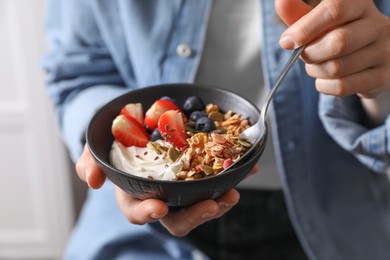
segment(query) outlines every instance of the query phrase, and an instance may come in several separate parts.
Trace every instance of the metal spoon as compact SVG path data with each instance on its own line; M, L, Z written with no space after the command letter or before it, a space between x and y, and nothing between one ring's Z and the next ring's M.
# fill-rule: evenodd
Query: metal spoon
M273 96L280 85L291 68L302 52L305 46L301 46L293 51L291 56L280 75L278 79L266 98L265 102L262 107L260 116L258 121L253 125L240 134L239 137L248 141L252 144L255 144L257 140L265 137L266 131L266 117L269 105Z
M283 80L291 68L302 52L304 48L304 45L294 50L290 58L279 76L279 77L275 84L267 96L265 102L262 107L260 116L257 122L253 125L244 131L239 135L239 138L244 139L251 143L252 147L243 156L221 172L220 173L224 172L229 169L235 165L244 158L254 153L250 152L255 149L261 152L264 150L266 142L267 134L266 117L269 105L273 96ZM253 147L256 143L260 147Z

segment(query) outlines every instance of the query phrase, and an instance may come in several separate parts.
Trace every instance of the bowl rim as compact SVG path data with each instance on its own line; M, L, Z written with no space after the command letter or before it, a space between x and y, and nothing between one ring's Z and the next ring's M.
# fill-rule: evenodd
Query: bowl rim
M225 175L229 175L229 173L232 173L232 170L245 166L246 162L241 163L235 167L227 170L221 174L212 175L207 177L188 181L180 180L171 180L149 179L125 172L114 167L111 163L104 160L98 156L93 145L91 138L89 133L90 133L93 122L95 122L102 111L117 101L117 99L123 98L125 96L130 94L144 91L146 88L151 89L157 89L175 86L180 86L196 88L211 89L227 93L230 95L232 94L244 100L252 106L260 117L260 109L252 102L238 93L234 91L228 90L221 87L206 84L188 83L173 83L171 84L161 84L142 87L143 88L132 89L112 99L96 110L94 114L88 123L85 135L86 141L87 146L93 158L99 162L99 167L103 166L117 173L126 177L130 177L140 181L146 181L150 183L163 184L176 184L182 183L188 185L195 182L197 183L207 181L211 179L221 178ZM256 151L256 149L259 144L260 140L258 140L243 156L251 154ZM105 174L103 169L100 170Z

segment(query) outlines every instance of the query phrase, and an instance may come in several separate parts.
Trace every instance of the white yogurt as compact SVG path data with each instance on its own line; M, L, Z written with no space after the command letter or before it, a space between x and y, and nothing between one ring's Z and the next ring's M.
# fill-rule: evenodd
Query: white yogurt
M146 178L151 177L154 179L171 181L176 180L176 175L182 168L182 161L180 160L172 164L165 154L157 154L157 152L146 147L136 147L134 146L126 147L114 140L110 153L110 161L117 169L133 175ZM163 145L168 144L164 142Z

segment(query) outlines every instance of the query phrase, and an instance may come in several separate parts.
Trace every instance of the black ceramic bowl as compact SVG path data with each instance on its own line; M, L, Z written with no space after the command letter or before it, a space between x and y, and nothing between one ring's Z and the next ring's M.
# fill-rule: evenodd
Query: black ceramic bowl
M86 139L90 152L107 178L126 192L140 199L157 198L163 200L170 206L187 206L206 199L213 199L222 195L228 190L234 187L245 178L261 156L265 146L265 140L254 145L247 153L250 156L246 156L239 164L221 174L206 178L189 181L172 181L152 180L129 174L117 169L110 164L109 157L110 148L114 140L111 130L112 121L119 113L122 107L128 103L142 103L144 109L150 107L154 101L164 96L169 96L173 98L177 101L178 105L182 105L187 97L194 95L199 97L206 103L213 103L218 105L222 111L226 111L231 110L249 118L251 124L257 121L260 112L256 106L244 98L234 93L219 88L207 86L190 84L168 84L148 87L131 91L111 101L105 105L94 115L89 124L86 134Z

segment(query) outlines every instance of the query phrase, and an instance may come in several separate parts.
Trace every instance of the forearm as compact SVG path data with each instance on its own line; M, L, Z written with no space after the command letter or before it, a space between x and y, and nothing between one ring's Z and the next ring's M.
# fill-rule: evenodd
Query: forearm
M62 110L62 114L60 118L61 122L61 131L64 142L68 149L72 160L76 162L79 158L83 150L85 139L85 132L90 120L96 111L103 105L112 99L128 91L128 89L120 86L110 85L98 85L84 90L76 95L76 96L61 106Z
M131 86L125 83L110 52L99 32L94 15L88 1L71 1L49 0L48 6L46 29L49 49L43 58L42 64L47 73L47 89L56 110L61 131L64 141L70 152L72 158L75 162L82 152L85 129L91 117L97 109L111 99L128 90Z

